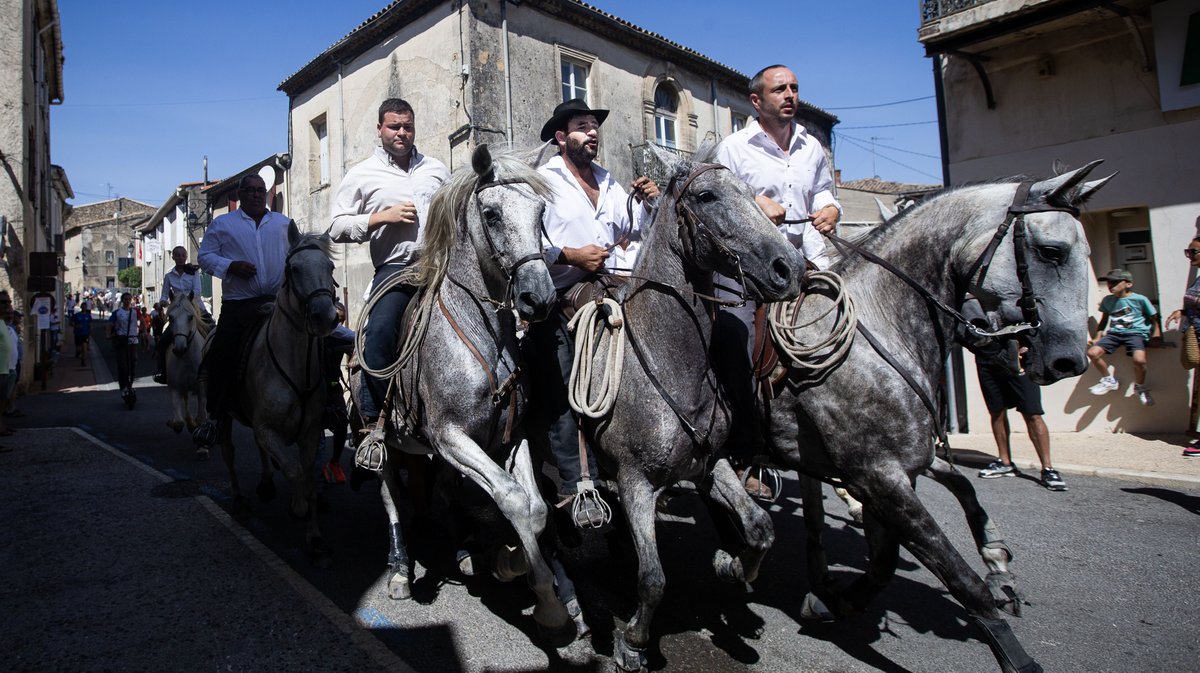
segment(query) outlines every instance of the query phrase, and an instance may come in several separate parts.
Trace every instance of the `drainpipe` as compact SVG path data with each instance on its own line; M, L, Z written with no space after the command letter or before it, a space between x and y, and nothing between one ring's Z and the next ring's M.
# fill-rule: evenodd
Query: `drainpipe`
M712 112L713 130L715 139L719 141L722 136L719 125L717 84L715 77L710 77L710 87L712 106Z
M343 179L346 171L344 113L344 97L343 93L344 65L339 60L337 74L337 107L339 142L339 165L340 169L339 180ZM344 261L341 265L342 277L341 285L343 294L342 302L346 307L346 324L353 324L351 317L348 290L349 286L348 275L348 243L343 244L341 259Z
M500 4L501 12L502 48L504 53L505 75L504 80L506 115L506 136L509 149L513 146L513 120L511 86L511 73L512 69L509 49L507 13L507 0L501 0Z
M948 139L945 95L942 70L942 55L936 55L931 58L935 91L935 97L938 117L939 143L941 156L943 187L949 187L950 177L948 151ZM947 432L956 435L960 430L959 421L956 371L954 357L950 355L945 362L945 398L947 402Z

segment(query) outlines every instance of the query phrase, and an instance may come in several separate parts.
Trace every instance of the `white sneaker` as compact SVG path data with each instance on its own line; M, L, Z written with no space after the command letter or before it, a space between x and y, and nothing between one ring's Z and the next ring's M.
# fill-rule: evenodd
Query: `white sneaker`
M1099 382L1089 388L1089 392L1094 395L1103 395L1116 390L1119 388L1119 383L1115 377L1110 375L1101 378Z
M1135 384L1135 393L1140 403L1144 406L1153 406L1155 402L1147 388L1143 385Z

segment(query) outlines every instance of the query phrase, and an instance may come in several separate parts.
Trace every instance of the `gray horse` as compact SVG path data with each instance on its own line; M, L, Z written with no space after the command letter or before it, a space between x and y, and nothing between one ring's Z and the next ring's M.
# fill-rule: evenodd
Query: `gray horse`
M203 348L210 329L196 304L192 293L178 294L171 292L169 296L170 301L166 312L171 325L172 343L166 357L167 386L172 398L172 416L166 425L179 434L186 426L189 432L207 419L204 390L199 378L199 372ZM198 406L195 418L191 414L188 397L194 397ZM208 448L198 448L196 453L200 459L208 458Z
M497 559L528 571L528 581L536 596L534 622L556 640L572 637L576 630L554 589L553 576L538 544L549 512L537 489L529 448L520 419L525 410L526 384L518 367L517 320L536 321L546 318L557 297L541 252L541 223L546 201L553 195L547 183L526 163L512 154L492 155L485 144L474 151L471 167L458 170L435 194L423 230L422 258L416 276L407 279L422 288L410 335L406 334L394 381L396 403L391 425L407 432L388 434L387 441L394 449L416 454L432 450L455 470L471 479L491 496L520 539L519 559ZM384 459L382 495L391 525L389 596L400 599L411 595L411 563L406 553L396 505L402 493L391 458ZM508 578L520 573L500 572Z
M833 267L843 277L860 319L879 344L877 349L860 335L842 359L816 377L794 368L769 404L769 437L777 461L812 478L841 481L865 506L864 524L870 555L867 573L843 589L832 586L819 536L823 515L819 487L804 489L804 514L810 532L808 555L810 590L804 609L808 616L830 617L862 610L893 576L902 544L946 585L979 627L1004 671L1034 672L1042 670L1024 651L999 610L1018 608L1006 566L1009 552L977 500L969 481L934 453L935 420L913 386L934 400L949 341L955 334L956 320L880 266L852 254ZM989 184L952 190L890 221L861 243L862 247L901 269L946 307L960 305L966 291L980 298L994 329L1026 323L1035 328L1018 331L1022 365L1032 380L1042 385L1086 371L1087 273L1088 243L1075 215L1079 205L1107 181L1083 182L1096 163L1047 181ZM963 505L980 551L993 574L986 585L957 552L914 492L915 478L924 471L951 489ZM814 321L798 333L799 342L815 343L832 330L837 311L830 312L834 291L814 282L798 312L796 324ZM886 361L880 351L889 353L896 366ZM900 370L908 372L914 383L907 383Z
M734 554L719 549L713 563L719 576L730 581L753 582L774 535L770 518L749 497L726 459L713 452L727 440L728 409L712 368L712 314L713 272L740 279L753 300L774 301L797 296L805 259L760 212L750 189L722 166L679 160L660 154L671 178L643 239L630 280L618 293L623 327L604 336L591 359L593 386L601 389L608 352L623 331L628 346L613 370L620 369L620 387L610 412L600 418L585 418L582 428L604 471L615 477L638 557L638 609L616 640L614 659L621 670L640 670L644 665L652 616L663 595L665 581L656 543L655 502L663 490L684 479L696 483L706 502L730 513L745 546Z
M243 351L244 370L233 411L234 418L253 431L263 471L257 491L260 499L269 500L275 493L271 464L280 465L289 482L291 515L306 521L306 539L312 561L321 567L330 561L321 539L316 516L314 466L322 430L321 419L326 400L326 384L321 365L322 338L332 332L337 323L334 301L333 263L330 257L331 241L327 235L301 235L293 222L288 235L290 248L286 260L284 281L263 327L255 332ZM236 506L245 507L234 463L234 447L229 426L224 422L221 433L223 457L230 475L230 489ZM285 451L292 444L298 446L298 453ZM238 366L234 363L217 363L221 366Z

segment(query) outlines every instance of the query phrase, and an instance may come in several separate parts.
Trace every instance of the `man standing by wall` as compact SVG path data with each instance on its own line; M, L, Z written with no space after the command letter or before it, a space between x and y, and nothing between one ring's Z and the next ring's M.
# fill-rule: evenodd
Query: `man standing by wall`
M415 112L405 100L390 98L379 105L377 129L381 144L370 157L351 168L344 177L331 208L331 235L336 242L368 243L375 272L368 295L417 260L420 251L421 227L434 192L449 178L449 172L441 162L418 152L415 146ZM400 320L416 288L406 285L395 285L376 301L364 330L363 362L367 367L377 370L387 367L397 356ZM359 396L361 414L368 424L378 419L387 394L388 382L365 374L367 394Z

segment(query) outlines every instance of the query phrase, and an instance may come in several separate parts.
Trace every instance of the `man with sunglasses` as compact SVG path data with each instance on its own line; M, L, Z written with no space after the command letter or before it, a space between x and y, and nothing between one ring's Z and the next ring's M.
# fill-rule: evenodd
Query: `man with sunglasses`
M247 175L239 181L238 194L241 208L214 219L205 231L198 257L201 269L222 280L222 301L217 330L213 332L206 356L201 367L201 379L206 378L208 420L196 429L193 436L199 446L209 447L216 443L219 429L227 433L230 426L225 417L231 398L229 389L233 384L244 333L263 304L274 300L283 282L288 243L289 217L269 210L266 205L267 187L259 175Z
M590 108L583 99L573 99L558 105L541 130L541 141L554 143L560 152L537 170L553 188L555 198L547 204L543 219L545 258L560 300L578 283L594 280L597 275L618 271L620 262L628 263L621 239L626 231L636 240L643 220L660 191L651 179L641 176L630 184L633 196L642 206L634 208L632 223L627 214L628 193L597 161L601 127L610 111ZM544 321L530 326L525 357L530 370L535 413L540 413L549 430L549 439L560 475L559 493L562 500L574 499L580 488L582 472L577 423L568 402L568 381L573 361L573 340L567 329L568 318L558 308ZM604 520L600 509L590 497L580 501L572 521L581 526L598 526ZM598 475L594 456L588 453L588 474L594 478Z

